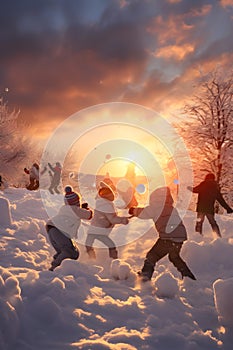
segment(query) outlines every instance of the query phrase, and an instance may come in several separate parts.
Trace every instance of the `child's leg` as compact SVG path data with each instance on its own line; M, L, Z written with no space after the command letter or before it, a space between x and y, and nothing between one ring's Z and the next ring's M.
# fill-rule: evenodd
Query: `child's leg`
M171 240L170 245L169 253L168 257L169 259L174 265L180 273L181 273L182 277L187 276L194 280L196 280L195 276L193 275L191 271L188 267L187 265L182 259L179 254L183 243L181 242L172 242Z
M87 234L86 242L85 243L86 251L88 254L90 258L95 259L96 257L96 255L93 247L92 246L94 242L95 238L96 240L96 235L91 234Z
M195 231L201 234L202 234L203 223L205 218L205 214L203 213L198 212L197 215L196 223L195 227Z
M58 266L59 266L64 259L68 258L72 259L77 260L79 256L79 252L77 248L75 247L74 246L71 240L56 228L55 227L51 227L48 232L49 238L51 243L57 252L57 254L55 254L54 258L51 264L51 268L49 269L53 270Z
M35 185L35 179L34 178L30 176L29 181L30 181L29 185L28 185L25 187L29 190L33 190Z
M39 188L39 182L40 181L36 180L35 179L33 189L35 190Z
M220 238L221 236L220 229L214 217L214 215L210 214L206 214L206 216L212 228L213 232L215 232Z
M60 192L57 187L56 185L54 188L54 191L58 194L60 194Z
M157 261L158 261L165 256L168 252L168 247L166 241L159 238L154 245L147 254L140 275L146 279L151 279L154 271L154 267Z
M112 239L107 236L103 235L98 235L96 238L103 243L109 248L109 257L115 259L119 258L118 257L118 254L115 244Z

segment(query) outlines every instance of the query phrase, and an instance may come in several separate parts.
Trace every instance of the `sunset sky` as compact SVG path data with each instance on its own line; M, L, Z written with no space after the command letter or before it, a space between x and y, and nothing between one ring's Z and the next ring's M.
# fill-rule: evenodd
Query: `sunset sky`
M10 107L20 109L20 116L32 126L34 135L46 139L61 122L74 113L85 108L101 103L125 101L149 107L167 117L175 114L191 94L194 81L200 69L205 72L220 64L227 68L232 67L233 0L161 0L42 0L38 1L24 0L1 1L0 22L0 92L8 101Z

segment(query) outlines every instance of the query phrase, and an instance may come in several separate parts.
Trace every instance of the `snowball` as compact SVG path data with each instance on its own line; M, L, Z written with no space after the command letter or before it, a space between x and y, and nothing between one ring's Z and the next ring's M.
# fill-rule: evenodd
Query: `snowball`
M120 281L121 280L128 279L130 275L130 269L131 271L129 264L125 263L121 263L119 266L118 273Z
M1 212L0 219L0 225L3 226L10 226L12 223L11 215L10 211L9 202L7 199L0 197L0 214Z
M124 280L129 278L131 270L131 268L129 264L125 262L120 260L121 259L117 259L112 261L110 269L111 273L111 276L115 279Z
M174 298L178 293L179 289L177 281L170 273L163 273L157 277L155 281L156 291L157 296L163 298Z
M120 263L120 260L118 259L116 259L112 261L110 269L111 273L111 275L114 279L118 279L119 278L118 275L118 271Z

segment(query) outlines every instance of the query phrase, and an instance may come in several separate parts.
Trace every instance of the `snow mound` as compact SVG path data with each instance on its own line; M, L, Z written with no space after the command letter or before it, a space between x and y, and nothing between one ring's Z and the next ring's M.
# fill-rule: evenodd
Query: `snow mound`
M222 325L233 330L233 297L232 299L233 291L233 278L231 278L224 280L220 279L216 280L213 285L215 305L219 316L219 320Z
M10 211L10 207L8 199L1 197L0 198L0 214L1 212L0 219L0 225L6 227L11 225L12 223L11 215Z

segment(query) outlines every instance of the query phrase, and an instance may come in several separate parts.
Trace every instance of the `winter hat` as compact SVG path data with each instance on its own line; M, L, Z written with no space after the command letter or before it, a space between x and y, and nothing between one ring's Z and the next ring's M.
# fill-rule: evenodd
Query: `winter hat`
M64 200L66 205L75 205L80 206L80 197L77 193L73 192L73 190L71 186L66 186L65 189L65 193Z
M205 180L215 180L215 175L212 173L210 173L205 176Z
M101 197L109 200L112 201L114 200L114 194L110 186L102 181L100 183L100 188L98 192L99 196Z

